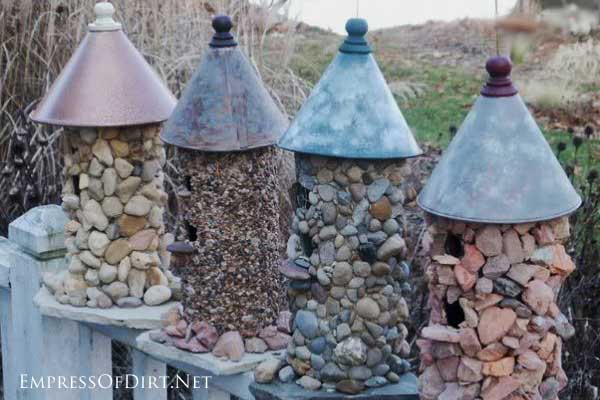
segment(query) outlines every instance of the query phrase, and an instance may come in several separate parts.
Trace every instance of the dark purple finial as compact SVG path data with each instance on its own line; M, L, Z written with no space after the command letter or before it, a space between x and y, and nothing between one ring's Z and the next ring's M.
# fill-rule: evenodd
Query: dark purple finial
M237 46L237 42L235 41L233 36L230 31L232 30L233 24L229 16L217 16L213 18L212 25L215 31L211 42L210 43L210 47L216 48L233 47Z
M518 91L514 85L511 78L512 64L511 60L505 56L494 56L489 59L486 64L486 69L489 74L489 79L482 89L480 94L486 97L508 97L516 95Z

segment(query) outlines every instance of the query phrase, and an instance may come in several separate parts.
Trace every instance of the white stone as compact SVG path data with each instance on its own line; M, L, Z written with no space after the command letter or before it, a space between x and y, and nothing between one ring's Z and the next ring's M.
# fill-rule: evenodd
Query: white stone
M113 197L107 197L103 200L102 205L102 209L105 215L110 218L114 218L120 216L123 212L123 206L120 200L116 197L112 196Z
M129 177L133 171L134 169L133 165L131 164L126 160L121 158L117 158L114 163L115 169L117 173L121 179L125 179Z
M104 170L104 166L95 158L93 158L89 165L88 170L89 175L90 175L97 178L101 177Z
M86 265L92 268L99 269L101 266L101 261L95 256L94 256L92 252L87 250L82 252L79 255L80 260Z
M131 264L130 259L129 257L126 257L120 261L118 268L118 274L117 276L119 281L124 282L126 282L131 268Z
M148 217L148 220L151 227L156 228L160 228L163 224L163 215L164 211L163 207L153 206Z
M126 179L117 185L116 193L122 203L127 203L131 198L141 184L141 178L135 176L131 176Z
M126 205L124 210L126 214L137 216L144 216L148 214L152 209L153 203L145 197L140 195L137 195L132 197Z
M111 196L115 193L117 185L117 173L115 169L111 168L104 169L102 176L102 180L104 191L104 196Z
M98 257L103 257L106 250L110 242L106 234L97 231L93 231L90 235L88 241L88 245L93 254Z
M99 271L98 275L99 277L102 282L108 284L113 282L117 278L117 274L118 272L116 267L112 265L106 264L108 263L103 263Z
M109 222L107 218L104 214L100 205L96 200L90 199L85 205L83 211L83 215L85 219L89 224L95 228L100 231L104 231L107 227Z
M157 285L149 288L146 292L143 297L145 304L149 306L156 306L164 303L170 300L171 296L171 289L165 286Z
M112 166L114 160L112 154L110 147L107 141L103 139L98 139L92 147L92 152L99 161L106 166Z
M146 253L137 251L133 251L130 256L131 261L131 265L135 268L141 270L145 270L151 267L158 267L160 264L160 259L156 253Z
M145 271L135 269L131 269L128 276L127 281L129 288L130 296L140 298L144 297L144 289L146 281L146 275Z
M100 283L99 275L97 270L93 269L88 269L84 277L85 281L91 286L98 286Z
M86 266L85 266L77 255L75 255L71 257L71 258L68 269L70 273L82 273L86 271L87 270Z

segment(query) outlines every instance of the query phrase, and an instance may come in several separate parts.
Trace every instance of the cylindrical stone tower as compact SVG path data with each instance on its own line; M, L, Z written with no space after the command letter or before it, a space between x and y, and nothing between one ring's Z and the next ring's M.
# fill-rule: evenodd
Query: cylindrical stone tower
M401 358L408 356L407 329L403 322L408 318L408 307L402 295L402 284L408 274L403 226L404 206L410 186L406 178L411 174L406 159L422 153L396 103L373 56L365 37L368 27L364 19L351 19L347 25L348 36L336 57L279 143L280 147L295 152L298 181L298 204L293 225L293 233L288 242L288 260L280 270L290 281L288 292L294 314L293 341L287 349L288 361L299 378L298 383L308 389L333 388L345 393L357 393L365 389L398 382L409 364Z
M423 329L420 340L422 371L420 381L422 399L558 399L558 394L568 381L561 365L562 340L573 336L574 330L557 306L557 297L562 284L575 267L563 246L569 235L568 217L582 202L511 81L511 61L505 57L493 57L486 63L490 77L474 107L445 153L418 199L419 204L430 216L431 259L426 271L429 280L431 315L429 326Z
M174 113L165 126L162 137L165 142L177 147L180 167L187 187L181 193L183 200L182 220L188 237L170 248L178 260L174 272L182 278L185 290L182 320L166 331L173 337L182 339L174 341L176 346L196 352L212 351L215 355L237 360L246 352L260 352L285 348L289 340L289 332L278 331L275 325L280 312L286 310L285 291L277 269L284 241L279 223L279 175L282 162L282 151L273 146L288 125L288 121L276 105L254 69L243 54L230 32L232 23L229 17L219 16L212 21L216 32L199 68L188 85ZM237 351L225 351L227 346Z
M89 31L65 68L31 117L35 122L65 127L63 151L64 163L63 207L72 219L66 227L69 266L67 271L47 281L59 302L72 305L107 308L115 304L124 307L161 304L170 299L177 283L166 270L166 248L168 239L163 222L163 214L167 196L163 190L163 166L165 162L165 153L159 136L160 124L168 118L175 106L175 99L123 32L120 25L113 20L114 8L110 2L100 2L95 5L96 21L89 25Z

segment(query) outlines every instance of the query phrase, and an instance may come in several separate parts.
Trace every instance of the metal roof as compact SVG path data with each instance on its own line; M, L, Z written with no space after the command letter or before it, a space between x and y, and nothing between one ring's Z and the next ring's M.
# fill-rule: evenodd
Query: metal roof
M243 151L275 144L288 125L288 121L269 94L255 69L246 58L229 32L233 26L229 17L219 16L212 21L216 32L199 68L192 78L184 92L173 114L163 129L161 136L166 143L179 147L202 151L217 152Z
M350 19L346 26L348 36L336 57L319 82L287 131L279 141L279 146L290 151L327 156L367 159L389 159L414 157L423 154L404 118L372 54L371 49L365 38L368 28L367 21L360 19Z
M108 2L99 2L95 8L97 20L89 26L89 31L45 97L31 114L32 120L41 123L60 126L88 127L130 126L162 122L168 119L175 106L176 99L123 32L120 25L113 20L114 7Z
M571 183L522 99L516 92L510 78L510 61L506 58L502 61L497 59L488 61L490 80L438 164L418 198L419 205L425 210L433 214L458 220L487 223L522 223L548 220L570 214L581 205L581 199Z

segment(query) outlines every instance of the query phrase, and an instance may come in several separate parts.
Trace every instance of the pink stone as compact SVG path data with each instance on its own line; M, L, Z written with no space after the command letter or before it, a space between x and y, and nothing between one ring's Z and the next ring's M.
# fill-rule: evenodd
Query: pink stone
M271 326L263 329L259 332L259 337L265 341L270 350L276 351L277 350L282 350L286 348L290 342L292 338L289 334L284 333L278 330L276 326Z
M442 265L446 265L453 266L459 263L460 261L459 259L453 256L446 254L443 255L433 256L433 260Z
M480 384L472 384L467 386L456 383L447 383L446 388L440 395L437 400L475 400L479 394L480 390Z
M434 364L425 369L423 373L419 376L419 390L420 396L422 400L437 400L439 396L445 389L445 384L436 365Z
M181 333L182 337L185 337L187 333L188 325L187 321L185 321L184 319L180 319L175 326L177 330Z
M276 323L277 327L278 330L284 333L291 334L292 332L292 313L289 311L283 311L279 313Z
M222 335L218 340L212 352L213 355L217 357L223 357L228 359L232 361L240 361L243 357L245 353L244 343L242 338L239 332L235 331L229 331Z
M449 286L447 290L446 299L449 305L450 304L454 304L462 294L463 294L461 289L459 287L455 286Z
M458 378L461 383L465 382L472 383L480 382L483 378L482 370L483 368L483 363L477 359L466 357L462 357L459 365L457 374Z
M555 238L554 233L550 226L546 224L543 224L533 230L533 234L535 238L538 245L543 246L550 245L555 242Z
M503 377L492 383L483 390L482 396L483 400L502 400L511 394L520 387L520 382L517 380L509 376Z
M445 382L455 382L457 379L457 375L458 367L460 360L460 358L456 356L452 357L448 357L437 361L437 366L441 376Z
M447 286L455 286L457 283L455 277L454 272L452 267L438 265L437 269L436 269L438 280L438 282Z
M525 255L523 250L521 241L518 233L514 230L510 229L503 234L503 252L508 258L511 264L523 262Z
M540 359L536 353L530 350L527 350L518 356L518 364L528 370L537 370L546 368L546 363Z
M521 240L525 257L527 260L532 255L535 250L536 246L535 239L532 235L528 234L524 234L526 235L521 236Z
M487 278L494 279L498 278L502 276L509 271L511 265L509 260L507 256L503 254L489 258L488 258L487 262L483 268L483 273Z
M164 329L165 333L170 336L173 337L183 338L185 335L185 333L181 333L177 328L175 325L171 325L165 328Z
M183 338L174 341L174 346L180 349L188 351L194 353L206 353L210 351L195 339L197 338L192 337L188 342Z
M515 364L515 360L512 356L510 357L506 357L496 361L488 362L484 363L483 368L483 374L487 376L493 376L497 377L508 376L512 374L514 370Z
M545 283L539 280L534 280L528 283L522 295L522 300L537 314L542 316L546 314L550 306L553 302L554 294L551 288Z
M492 280L488 278L482 277L483 278L479 278L476 284L476 292L479 294L489 294L493 292L493 282Z
M523 286L525 286L532 279L540 267L536 265L528 264L524 264L520 263L522 264L517 264L512 266L506 276Z
M535 225L534 223L527 223L525 224L518 224L513 226L513 227L520 235L524 235L528 233Z
M460 345L462 349L468 356L475 357L482 348L476 333L474 329L468 328L464 328L466 329L461 329L460 334Z
M499 303L504 299L501 295L494 293L491 294L483 295L478 296L479 299L476 301L474 306L477 311L481 311L485 309L495 305Z
M512 310L495 307L491 307L484 310L480 318L480 322L478 328L478 333L482 344L485 345L492 343L500 339L507 334L517 319L517 314Z
M454 343L440 342L436 341L432 343L431 349L431 353L436 360L444 359L450 357L463 355L459 345Z
M193 324L192 329L196 334L196 338L201 344L209 349L213 349L217 342L219 338L218 332L215 327L206 322L202 321Z
M570 225L568 217L563 217L558 219L551 222L552 227L554 235L557 240L562 240L567 239L570 235Z
M483 361L495 361L500 359L508 353L509 349L499 342L496 342L489 345L483 349L477 354L477 358Z
M459 343L460 339L460 332L453 328L441 325L434 325L423 328L421 335L423 338L438 341L450 343Z
M475 242L478 249L487 257L500 255L502 251L502 235L500 229L495 226L489 225L481 229L477 232Z
M502 340L502 344L511 349L517 349L520 347L520 343L518 338L513 337L509 336L505 336Z
M461 264L468 270L473 273L477 273L485 263L485 259L482 253L478 250L476 246L467 243L464 247L465 254L461 260Z
M467 292L472 289L475 285L477 281L477 275L469 271L460 264L454 266L454 271L456 280L459 285L464 292Z

